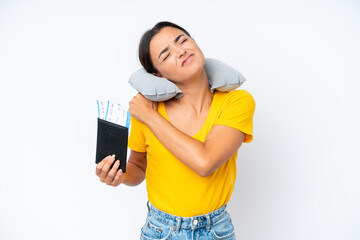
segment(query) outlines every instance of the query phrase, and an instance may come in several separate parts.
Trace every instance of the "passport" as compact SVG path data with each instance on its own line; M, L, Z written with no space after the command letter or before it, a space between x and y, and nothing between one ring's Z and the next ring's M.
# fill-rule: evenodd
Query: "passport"
M115 160L111 167L115 164L116 160L120 160L120 167L116 170L122 169L123 173L127 172L126 171L127 154L128 136L129 128L124 126L98 118L97 127L97 137L96 154L96 158L95 162L96 164L100 162L109 155L115 154Z

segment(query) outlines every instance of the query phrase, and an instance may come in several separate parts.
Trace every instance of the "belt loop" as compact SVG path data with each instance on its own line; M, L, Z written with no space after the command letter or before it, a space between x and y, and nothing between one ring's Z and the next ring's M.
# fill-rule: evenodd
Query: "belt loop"
M210 231L211 229L211 219L209 215L210 214L206 214L205 216L207 221L207 231Z
M147 204L148 212L150 213L149 201L148 199Z
M177 223L175 231L178 233L180 229L181 225L181 217L177 216L179 217L176 217L176 223Z

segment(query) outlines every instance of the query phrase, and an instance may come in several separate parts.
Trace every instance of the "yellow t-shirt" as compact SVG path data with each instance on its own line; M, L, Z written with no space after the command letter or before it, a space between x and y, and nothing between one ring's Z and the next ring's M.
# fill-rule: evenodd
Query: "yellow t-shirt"
M230 159L214 172L210 175L206 177L202 177L184 164L165 148L162 143L158 140L147 126L138 120L131 118L131 129L128 144L129 148L138 152L147 152L146 184L149 201L157 208L163 211L177 216L188 217L205 214L214 211L228 202L233 191L236 177L236 165L237 153L233 155ZM206 121L200 130L192 137L204 142L207 135L214 125L224 125L232 127L245 133L245 137L244 142L251 142L253 138L253 116L255 109L255 103L251 94L244 90L236 90L229 92L215 92L213 99ZM160 102L158 105L158 111L163 117L169 121L165 110L164 103Z

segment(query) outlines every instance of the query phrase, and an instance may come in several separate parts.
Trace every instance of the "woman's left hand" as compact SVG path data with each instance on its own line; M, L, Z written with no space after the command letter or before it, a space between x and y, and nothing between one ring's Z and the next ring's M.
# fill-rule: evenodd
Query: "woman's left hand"
M142 94L138 93L129 103L129 113L136 119L146 124L146 121L151 119L152 114L156 113L157 111L157 102L154 102L149 100L145 98Z

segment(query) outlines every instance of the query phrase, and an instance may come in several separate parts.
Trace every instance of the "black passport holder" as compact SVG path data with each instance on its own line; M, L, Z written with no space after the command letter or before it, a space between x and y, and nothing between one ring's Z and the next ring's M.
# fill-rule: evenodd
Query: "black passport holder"
M100 162L109 155L115 154L115 160L111 167L113 166L116 160L120 160L120 166L117 170L121 169L125 174L126 170L127 151L128 139L128 128L114 123L103 120L98 118L97 140L96 157L96 164Z

